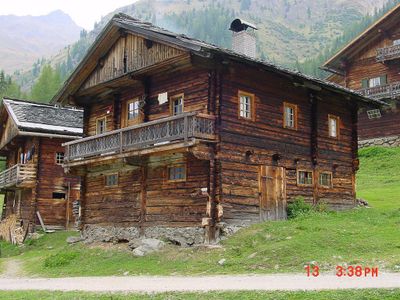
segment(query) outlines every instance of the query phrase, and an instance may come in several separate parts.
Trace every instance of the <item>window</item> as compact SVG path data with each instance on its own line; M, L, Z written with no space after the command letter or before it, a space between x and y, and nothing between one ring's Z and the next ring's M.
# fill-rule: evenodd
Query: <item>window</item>
M106 117L99 119L97 119L96 124L96 134L102 134L106 132Z
M379 86L386 85L387 83L387 75L383 75L381 76L372 78L368 78L362 79L362 88L364 89L371 88Z
M168 181L182 181L186 180L186 165L184 164L180 164L178 165L169 166L167 169L168 175Z
M108 186L114 186L118 185L118 175L116 174L112 174L110 175L106 175L105 178L105 185Z
M399 46L400 44L400 39L397 39L393 41L393 45L395 46Z
M66 194L61 192L53 192L52 195L52 199L65 199Z
M62 165L64 161L64 152L57 152L56 154L55 161L56 159L56 164L58 165Z
M319 185L323 187L332 187L332 173L328 172L321 172L319 176Z
M331 115L328 116L329 133L329 137L336 138L340 137L339 136L339 117Z
M128 120L132 120L138 117L140 113L140 104L139 100L132 100L127 103L127 118Z
M369 119L377 119L381 118L381 111L379 109L376 109L372 110L368 110L367 113Z
M242 118L254 120L254 95L252 94L239 91L239 117Z
M283 119L284 128L297 129L297 105L292 104L288 103L285 102L284 105L284 121Z
M297 174L297 184L300 185L312 185L313 183L313 172L309 171L307 171L299 170Z
M170 107L172 116L173 115L178 115L183 113L184 111L184 95L182 94L172 97L171 98L171 107Z

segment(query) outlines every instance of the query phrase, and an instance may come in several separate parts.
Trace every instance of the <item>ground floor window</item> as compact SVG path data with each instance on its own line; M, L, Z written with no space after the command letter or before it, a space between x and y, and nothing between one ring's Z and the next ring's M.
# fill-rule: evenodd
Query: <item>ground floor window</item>
M321 172L319 175L319 185L325 187L332 187L332 173L328 172Z
M167 171L168 181L182 181L186 180L186 165L184 164L176 164L178 165L174 165L168 166Z
M311 171L302 170L298 170L297 175L297 184L300 185L312 185L313 183L313 172Z

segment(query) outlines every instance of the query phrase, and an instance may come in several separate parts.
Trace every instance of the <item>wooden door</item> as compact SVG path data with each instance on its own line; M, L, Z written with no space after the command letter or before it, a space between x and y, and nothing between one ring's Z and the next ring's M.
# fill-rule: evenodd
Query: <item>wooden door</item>
M260 169L259 183L260 195L260 217L261 221L286 219L287 216L286 211L286 193L285 170L283 167L267 166L261 166Z

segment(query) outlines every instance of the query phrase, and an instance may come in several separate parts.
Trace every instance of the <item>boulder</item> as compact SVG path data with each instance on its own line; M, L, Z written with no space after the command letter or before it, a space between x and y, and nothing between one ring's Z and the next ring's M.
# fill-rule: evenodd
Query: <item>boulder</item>
M151 238L145 238L140 240L138 239L129 243L129 247L134 247L133 254L137 256L143 256L148 254L159 250L165 246L164 242L160 240Z
M69 244L74 244L82 241L83 239L81 237L71 236L67 238L66 241Z

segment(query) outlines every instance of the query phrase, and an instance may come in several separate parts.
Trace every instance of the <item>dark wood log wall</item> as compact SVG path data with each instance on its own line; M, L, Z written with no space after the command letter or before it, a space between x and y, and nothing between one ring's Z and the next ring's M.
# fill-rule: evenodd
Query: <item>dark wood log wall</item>
M67 140L61 139L20 137L16 146L8 152L7 161L7 166L10 167L17 163L18 149L21 147L22 152L26 152L34 147L35 151L33 158L27 163L33 166L36 173L35 181L29 187L14 191L7 191L5 198L7 215L14 213L20 213L22 219L27 223L39 224L35 211L39 211L45 224L52 226L66 226L66 200L59 200L53 199L53 192L64 192L68 197L68 182L71 189L79 189L80 181L79 177L65 175L62 166L56 164L55 158L57 152L64 152L64 148L61 144ZM74 192L69 201L71 209L72 207L72 202L76 200L80 193ZM21 202L20 207L17 207L19 195L21 193ZM14 198L16 203L14 206Z
M200 189L209 185L209 161L198 159L188 152L155 155L138 159L131 163L129 158L124 161L116 161L88 166L85 179L84 208L84 224L94 224L128 226L149 226L153 225L186 226L200 225L202 218L206 216L207 197L199 195ZM158 75L144 80L141 86L123 90L120 94L121 109L113 108L116 99L111 97L91 106L88 124L88 131L91 136L95 134L96 119L103 117L107 117L107 131L115 129L122 125L121 115L115 116L114 113L125 112L123 108L127 101L134 98L146 99L145 110L147 114L144 119L150 121L170 116L170 109L169 102L159 105L158 100L158 94L168 92L168 97L184 93L184 111L200 111L206 113L208 108L209 75L208 71L188 69L163 75ZM187 163L187 179L182 182L167 182L167 166L181 162ZM119 174L119 186L105 187L105 178L106 174Z
M313 165L313 154L311 144L312 107L309 91L294 87L293 82L276 76L255 71L242 66L231 67L229 72L224 75L221 109L221 143L218 157L221 161L222 169L222 201L224 208L224 217L228 222L259 221L259 194L258 178L260 165L278 165L286 168L286 177L287 195L289 202L298 196L303 196L310 202L315 202L322 199L329 204L337 208L352 206L354 202L352 175L353 156L351 147L352 139L352 117L347 105L340 97L327 94L316 94L318 105L315 109L317 129L317 165ZM333 189L319 189L318 194L314 195L315 187L297 187L297 169L313 171L317 174L319 170L333 172ZM255 94L255 106L256 116L254 121L238 119L238 90ZM283 128L283 101L298 105L298 130L293 130ZM328 114L339 115L341 134L339 140L328 138ZM282 158L277 161L272 160L273 154L277 154Z
M79 177L67 175L65 174L62 166L56 164L56 152L64 152L64 147L62 147L62 143L67 141L62 139L58 139L40 138L40 148L39 152L40 158L38 169L37 202L37 208L40 213L45 224L49 225L66 226L67 203L67 199L53 199L53 192L65 193L65 196L68 197L68 188L73 189L80 185ZM69 205L72 210L72 202L76 200L76 195L70 193Z

